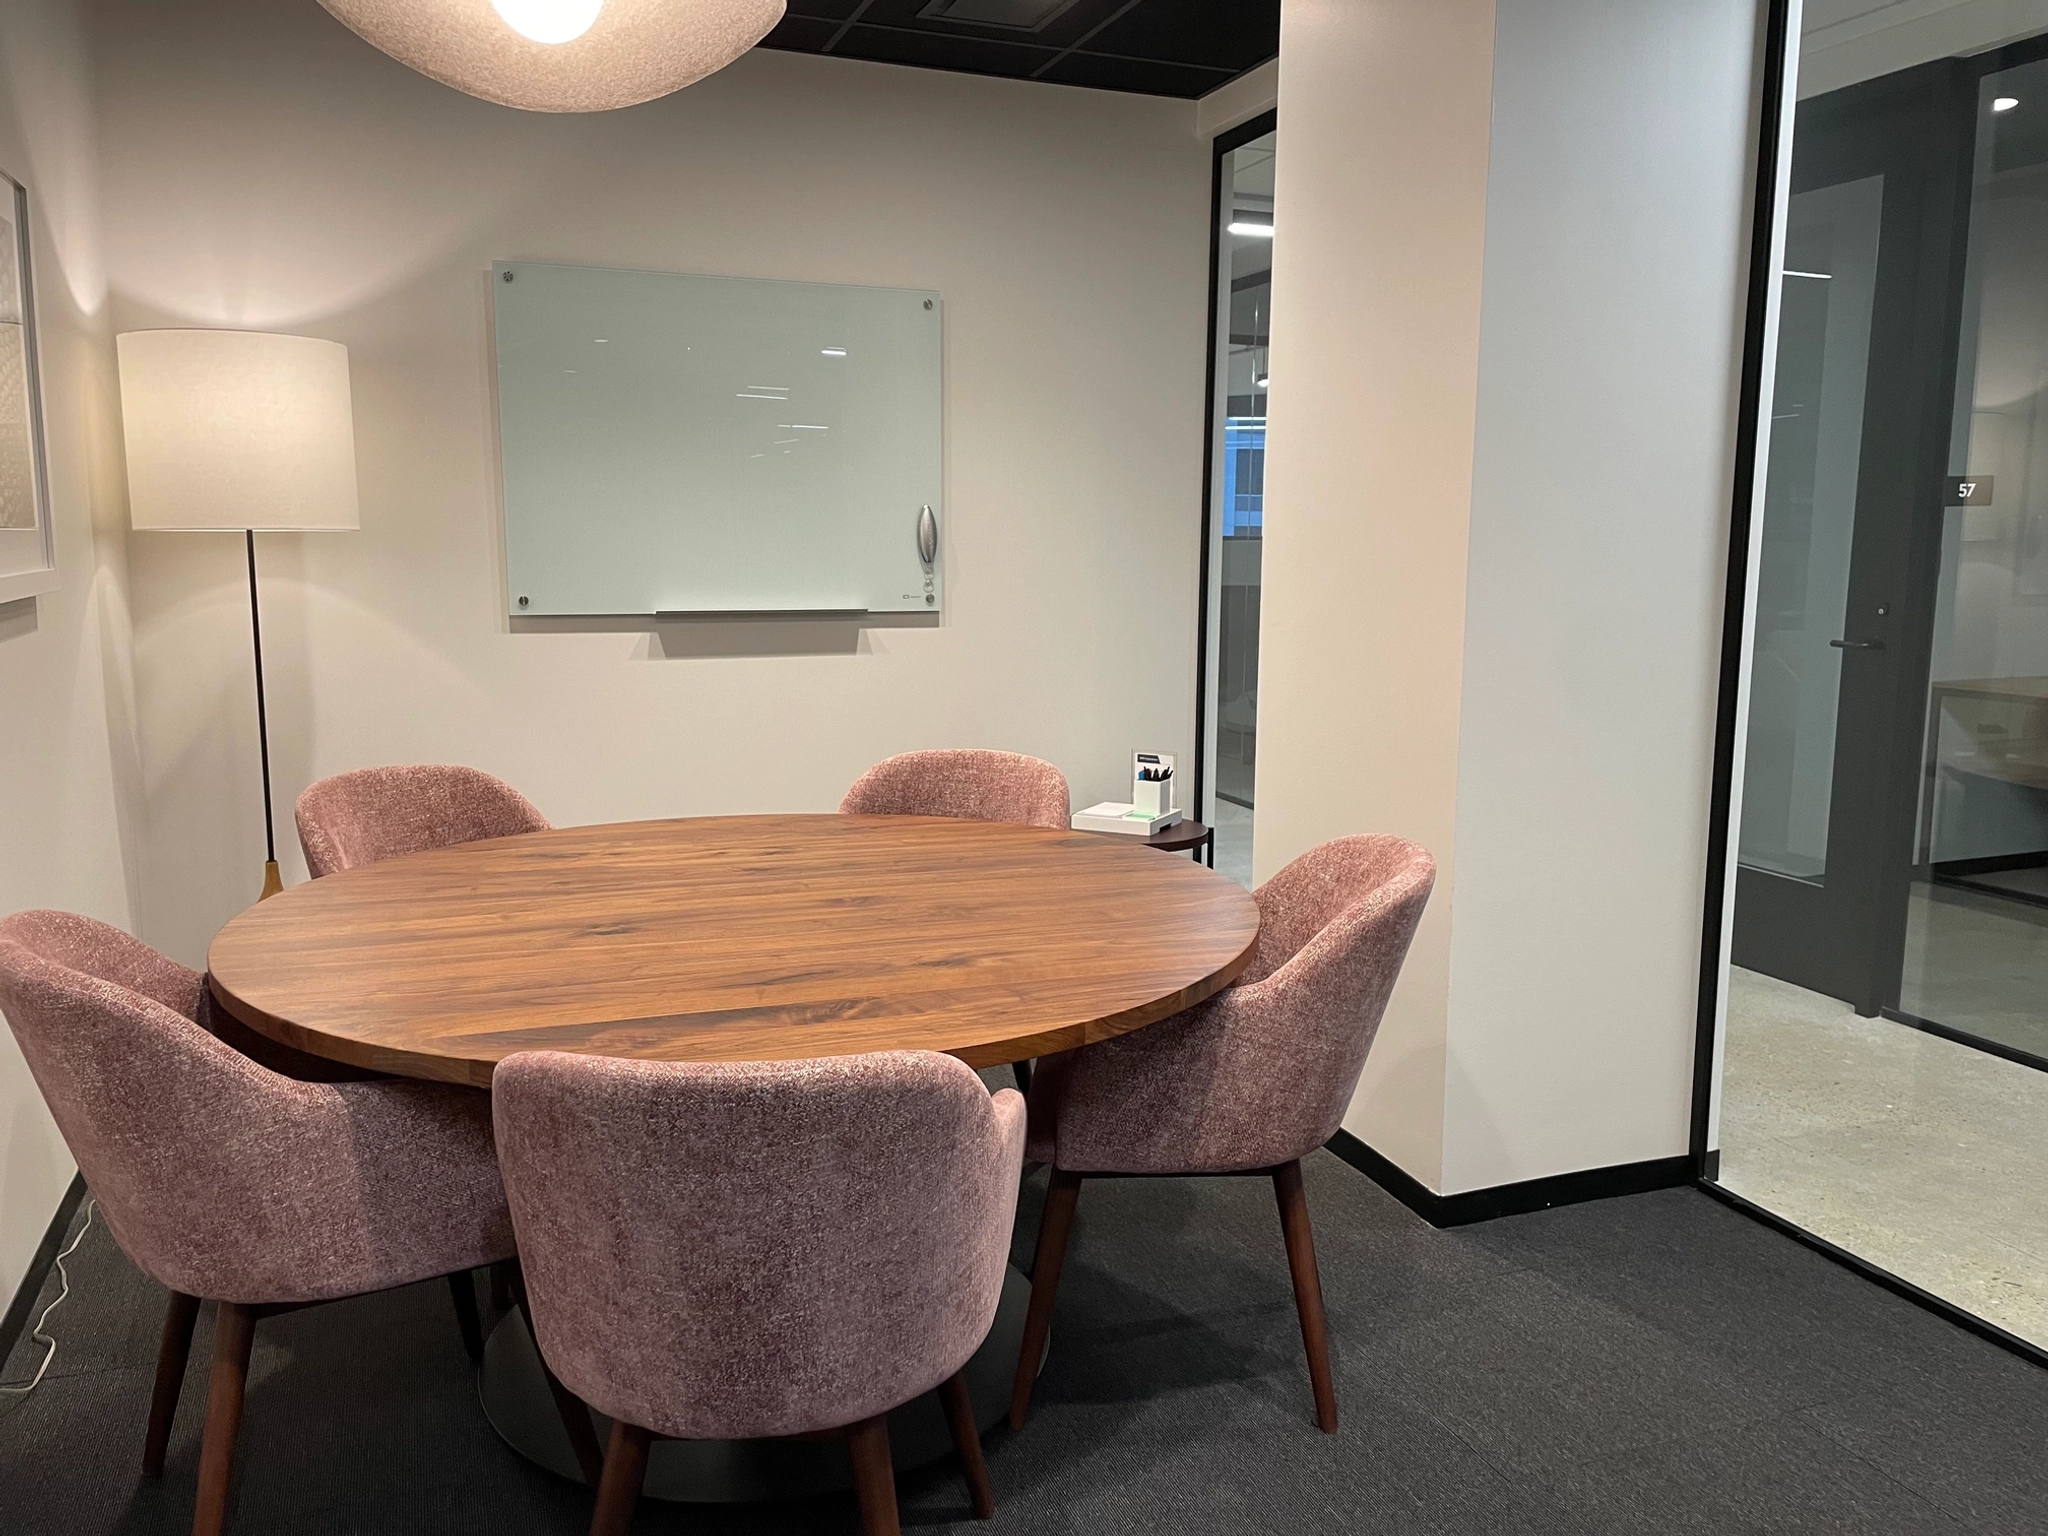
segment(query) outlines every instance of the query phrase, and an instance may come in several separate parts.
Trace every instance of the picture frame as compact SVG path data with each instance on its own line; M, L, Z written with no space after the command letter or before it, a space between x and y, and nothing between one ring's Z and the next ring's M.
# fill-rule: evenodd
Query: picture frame
M58 586L33 270L29 194L24 183L0 169L0 604L16 602L54 589Z

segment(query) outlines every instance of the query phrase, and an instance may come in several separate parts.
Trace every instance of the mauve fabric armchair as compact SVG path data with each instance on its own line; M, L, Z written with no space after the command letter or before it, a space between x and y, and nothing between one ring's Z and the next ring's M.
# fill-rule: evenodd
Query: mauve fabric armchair
M514 1253L512 1228L493 1151L487 1094L408 1081L304 1082L271 1072L200 1027L201 977L118 930L87 917L36 910L0 921L0 1003L36 1082L117 1241L138 1267L171 1290L144 1452L144 1475L160 1476L201 1298L219 1303L193 1525L195 1536L215 1536L223 1529L254 1326L261 1316L497 1263Z
M847 1432L865 1536L898 1532L886 1412L939 1388L980 1517L994 1509L962 1370L991 1328L1003 1283L1025 1136L1026 1104L1013 1090L989 1094L971 1068L937 1053L901 1052L808 1061L749 1063L655 1063L559 1053L518 1053L498 1065L492 1090L498 1149L521 1251L531 1317L542 1356L569 1390L614 1421L591 1533L618 1536L629 1528L653 1437L732 1439Z
M458 765L405 765L357 769L309 785L296 801L295 818L310 874L315 878L414 852L548 829L548 820L510 785L480 770Z
M1054 765L1030 756L1000 751L972 749L915 751L892 757L867 770L848 790L839 808L843 814L936 816L1002 822L1066 830L1070 827L1070 792L1065 778Z
M1299 1160L1334 1135L1352 1094L1432 887L1434 860L1421 846L1392 836L1352 836L1324 844L1294 860L1254 892L1262 923L1252 962L1234 986L1173 1019L1041 1061L1031 1089L1028 1155L1053 1169L1036 1248L1032 1297L1010 1407L1012 1425L1022 1428L1048 1331L1081 1183L1086 1177L1262 1173L1274 1181L1320 1425L1333 1433L1337 1423L1320 1288Z

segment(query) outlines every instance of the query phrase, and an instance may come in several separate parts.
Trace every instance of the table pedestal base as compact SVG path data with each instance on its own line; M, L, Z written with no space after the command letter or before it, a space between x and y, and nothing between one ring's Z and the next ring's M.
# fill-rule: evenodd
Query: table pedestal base
M852 1487L851 1465L845 1445L835 1441L781 1439L740 1441L655 1441L651 1447L643 1495L669 1501L727 1503L799 1498ZM524 1457L564 1477L582 1480L522 1316L515 1310L501 1320L488 1339L479 1378L480 1397L487 1418L501 1438ZM1007 1270L995 1321L986 1340L965 1369L978 1423L986 1431L1005 1417L1031 1289L1027 1278L1014 1267ZM889 1415L890 1443L896 1467L906 1469L930 1463L952 1452L952 1439L938 1396L930 1392ZM609 1420L594 1414L601 1445L609 1434Z

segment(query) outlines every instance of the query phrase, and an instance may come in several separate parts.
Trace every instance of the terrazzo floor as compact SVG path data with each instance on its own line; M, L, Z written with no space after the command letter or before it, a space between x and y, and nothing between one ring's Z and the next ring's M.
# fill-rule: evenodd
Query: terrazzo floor
M1857 1017L1849 1005L1738 967L1731 972L1721 1126L1720 1180L1726 1187L1825 1239L2040 1346L2048 1347L2048 1074L1897 1023Z

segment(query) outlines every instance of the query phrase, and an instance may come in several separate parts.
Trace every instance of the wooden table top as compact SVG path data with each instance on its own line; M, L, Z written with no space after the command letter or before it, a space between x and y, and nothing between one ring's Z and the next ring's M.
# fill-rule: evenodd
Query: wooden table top
M1151 1024L1222 990L1248 965L1258 928L1258 909L1242 887L1197 865L1086 833L937 818L822 815L689 819L561 829L417 854L307 882L247 910L219 932L208 955L214 993L228 1012L268 1037L323 1056L402 1075L488 1086L496 1061L521 1050L552 1049L666 1060L786 1059L907 1048L941 1050L981 1067L1047 1054Z

